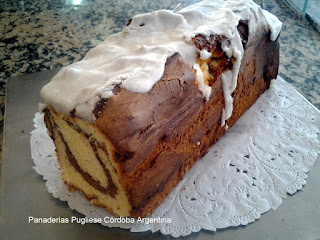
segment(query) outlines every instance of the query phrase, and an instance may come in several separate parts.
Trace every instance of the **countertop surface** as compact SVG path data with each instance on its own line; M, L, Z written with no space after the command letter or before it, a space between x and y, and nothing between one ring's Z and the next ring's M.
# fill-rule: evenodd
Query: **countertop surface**
M68 65L82 59L88 50L102 42L106 37L121 30L130 18L136 14L159 9L179 9L194 2L189 0L181 1L167 0L163 1L101 0L60 0L46 1L42 0L34 1L30 0L22 1L1 0L0 5L0 105L0 135L2 139L3 120L5 109L5 86L10 77L17 76L28 73L43 71ZM306 20L301 20L294 14L279 0L271 0L267 1L259 0L259 4L277 16L283 23L280 39L281 48L280 53L280 65L279 74L287 81L293 84L296 89L314 105L319 109L320 105L320 34Z

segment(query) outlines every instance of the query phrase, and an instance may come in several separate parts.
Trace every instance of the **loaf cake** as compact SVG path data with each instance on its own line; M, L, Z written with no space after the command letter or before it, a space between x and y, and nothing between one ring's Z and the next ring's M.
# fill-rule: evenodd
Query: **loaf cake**
M62 170L62 179L67 185L70 191L79 190L95 205L104 207L110 212L119 216L144 217L152 213L168 195L198 159L208 152L209 148L222 137L225 133L268 87L271 80L277 77L279 58L279 49L278 36L282 25L276 17L262 9L250 0L204 1L175 12L167 10L161 10L133 17L120 33L109 36L105 41L88 52L83 60L63 68L40 92L46 103L45 114L45 122L49 133L55 144L57 157Z

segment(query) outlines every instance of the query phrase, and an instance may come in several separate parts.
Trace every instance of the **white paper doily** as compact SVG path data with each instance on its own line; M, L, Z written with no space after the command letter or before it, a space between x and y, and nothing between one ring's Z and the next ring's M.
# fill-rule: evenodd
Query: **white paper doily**
M127 228L135 232L150 231L154 232L159 231L164 234L170 234L175 237L185 236L203 229L214 231L231 226L245 225L258 219L261 215L269 210L278 208L288 193L293 194L306 183L307 173L313 165L320 151L320 144L316 137L319 131L314 124L314 111L308 102L302 97L287 83L279 77L273 81L271 86L245 114L238 121L222 139L211 148L209 153L197 162L180 183L150 217L155 218L171 218L171 223L155 223L151 224L135 223L107 223L103 221L102 224L111 227ZM43 176L48 190L54 197L68 202L70 207L90 218L99 218L103 219L107 216L112 217L104 208L95 207L77 191L72 193L68 191L60 176L61 171L56 158L53 142L47 134L42 114L36 113L34 120L34 129L31 133L30 141L32 157L35 164L34 168L37 173Z

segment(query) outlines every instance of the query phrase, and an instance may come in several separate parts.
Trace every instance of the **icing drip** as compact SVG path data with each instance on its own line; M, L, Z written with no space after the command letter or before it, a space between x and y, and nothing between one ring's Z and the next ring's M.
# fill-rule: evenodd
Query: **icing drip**
M233 79L234 72L230 70L226 71L227 72L222 73L222 79L224 96L225 104L225 108L223 109L221 122L221 126L223 126L225 125L225 121L231 117L233 108L233 99L231 95L233 91L231 87Z
M41 90L41 94L47 103L63 114L68 114L75 109L76 116L91 122L96 119L92 112L97 102L102 98L108 98L113 96L112 90L117 85L130 91L144 93L150 91L154 84L161 79L167 59L175 53L179 53L182 60L197 69L196 61L198 54L202 60L209 58L212 54L204 50L199 51L192 42L192 38L199 34L207 37L211 35L221 35L227 39L221 44L228 57L236 59L231 74L227 74L224 78L230 77L224 84L224 91L231 95L237 84L237 76L243 53L240 37L237 31L237 26L240 20L249 20L249 41L251 32L258 31L260 27L266 25L261 21L256 20L263 18L260 7L250 0L217 0L215 1L204 1L188 7L176 13L166 10L161 10L133 17L131 22L120 33L109 36L106 40L88 52L85 58L81 61L64 68ZM275 16L264 13L269 25L274 40L279 33L281 24ZM207 100L210 95L209 87L199 81L201 71L197 71L200 90ZM225 121L232 112L232 101L225 106Z
M268 24L269 28L271 32L270 40L273 41L275 41L279 35L282 27L282 22L280 22L278 18L269 12L263 9L261 9L262 12L264 16L265 17Z
M244 51L239 32L236 29L233 34L234 35L233 40L233 42L231 42L230 46L222 46L223 50L228 54L232 54L232 55L235 59L232 70L229 70L223 73L222 74L222 78L223 88L225 103L225 107L223 111L221 122L221 126L225 126L225 121L231 117L233 109L233 99L231 95L236 88L237 86L237 80L242 58L243 56Z
M203 74L200 68L199 64L194 64L193 68L196 70L196 80L198 81L198 85L199 89L202 93L204 97L208 101L210 97L211 93L211 87L207 85L204 83L204 79Z

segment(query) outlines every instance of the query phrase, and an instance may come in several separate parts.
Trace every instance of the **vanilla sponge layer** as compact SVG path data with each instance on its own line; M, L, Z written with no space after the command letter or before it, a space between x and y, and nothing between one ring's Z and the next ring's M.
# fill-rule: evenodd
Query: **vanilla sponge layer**
M131 207L124 189L120 182L117 172L119 170L117 165L112 159L113 147L107 138L96 128L91 124L83 121L77 118L67 117L60 114L51 109L46 113L48 117L46 121L50 121L51 128L50 131L53 136L56 148L57 155L62 172L62 178L69 187L69 189L77 189L84 193L86 197L91 200L92 204L106 207L108 211L120 216L130 216Z

